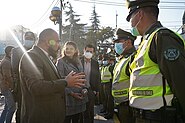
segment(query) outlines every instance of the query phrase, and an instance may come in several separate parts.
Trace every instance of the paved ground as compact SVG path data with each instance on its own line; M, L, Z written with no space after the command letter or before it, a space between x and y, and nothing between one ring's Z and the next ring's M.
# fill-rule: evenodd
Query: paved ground
M114 115L113 119L108 119L110 120L104 119L102 116L104 115L100 113L100 110L102 106L101 105L97 105L93 108L95 108L95 118L94 123L119 123L117 119L117 117L118 116ZM2 96L0 99L0 115L4 107L4 99ZM12 120L12 123L16 123L15 120L15 114Z
M102 118L104 117L100 117L104 115L100 113L100 111L102 107L101 105L98 105L94 107L95 109L95 116L100 119L96 120L95 118L94 123L119 123L118 119L117 118L116 114L115 113L113 119L107 119L109 120ZM102 119L103 119L103 120L102 121Z

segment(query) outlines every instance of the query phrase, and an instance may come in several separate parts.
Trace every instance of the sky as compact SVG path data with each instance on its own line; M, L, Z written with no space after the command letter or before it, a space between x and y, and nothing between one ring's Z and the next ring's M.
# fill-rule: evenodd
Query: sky
M61 5L57 4L57 0L1 0L0 3L0 30L1 30L9 26L16 25L22 25L27 28L36 33L40 33L43 29L48 28L52 28L58 31L59 26L54 24L49 18L52 9L55 5L59 6ZM64 0L63 3L67 3L67 2L71 3L76 14L81 15L80 19L81 19L80 23L86 23L90 26L90 20L91 14L93 10L93 6L95 5L97 14L100 16L99 21L100 19L100 24L103 26L109 26L115 28L117 23L117 28L127 29L127 31L130 27L130 23L128 23L125 19L128 13L128 11L125 4L125 0ZM176 31L182 26L182 18L185 8L185 1L183 0L169 0L161 0L159 6L160 10L159 19L162 23L163 25ZM65 19L65 15L63 13L63 25L67 24L64 20ZM116 20L116 14L118 15L117 18L117 22ZM66 7L64 10L65 11Z

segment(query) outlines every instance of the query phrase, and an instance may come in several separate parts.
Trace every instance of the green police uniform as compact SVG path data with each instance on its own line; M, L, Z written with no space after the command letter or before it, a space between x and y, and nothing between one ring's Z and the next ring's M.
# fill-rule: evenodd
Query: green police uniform
M133 122L131 108L130 110L128 99L128 92L130 84L130 81L129 64L131 61L131 57L135 56L133 55L135 51L134 45L133 47L128 50L127 51L122 53L123 56L115 66L113 73L112 93L112 94L114 98L114 101L117 106L118 110L118 116L120 123L131 123ZM123 39L131 39L132 43L133 45L134 43L134 39L135 41L136 37L132 35L128 32L125 31L121 29L118 29L116 35L117 35L117 39L113 41L116 42L118 42Z
M129 97L130 104L133 108L136 119L136 123L144 123L148 122L153 123L162 123L160 122L169 123L181 123L183 119L182 116L185 115L185 96L182 94L185 92L184 87L184 82L185 78L184 74L185 70L185 57L184 42L182 38L177 34L170 30L162 27L161 23L157 21L157 22L152 25L146 30L144 35L143 35L139 50L138 50L135 58L131 66L132 71L131 76L131 83ZM132 14L139 9L143 7L157 7L159 0L136 0L128 2L128 6L130 10L129 14L126 19L129 21Z
M104 116L107 119L109 119L113 117L114 111L114 105L113 98L111 94L111 89L112 81L113 73L112 75L114 65L113 65L108 62L108 64L106 65L104 64L101 68L101 92L100 94L103 106L103 108L101 112L101 113L105 113ZM114 58L110 55L104 55L104 60L109 61L110 59L112 60L116 59Z

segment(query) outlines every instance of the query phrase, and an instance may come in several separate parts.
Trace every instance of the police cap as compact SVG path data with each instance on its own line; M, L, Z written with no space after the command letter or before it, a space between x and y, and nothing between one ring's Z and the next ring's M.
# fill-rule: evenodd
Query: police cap
M131 16L134 12L140 8L147 7L151 7L149 6L154 7L158 7L159 1L160 0L127 0L127 4L129 11L129 13L126 19L128 21L130 21Z
M136 36L134 36L130 33L119 28L116 33L117 37L116 41L115 39L114 42L118 41L122 39L132 39L130 40L135 41L136 40Z

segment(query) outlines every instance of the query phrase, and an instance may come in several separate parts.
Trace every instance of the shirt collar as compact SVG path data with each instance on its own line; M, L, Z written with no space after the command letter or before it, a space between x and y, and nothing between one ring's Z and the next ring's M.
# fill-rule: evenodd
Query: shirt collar
M84 60L86 63L90 63L91 61L91 59L87 60L84 56Z
M40 47L37 47L42 50L46 56L48 56L49 59L49 55L45 50Z

